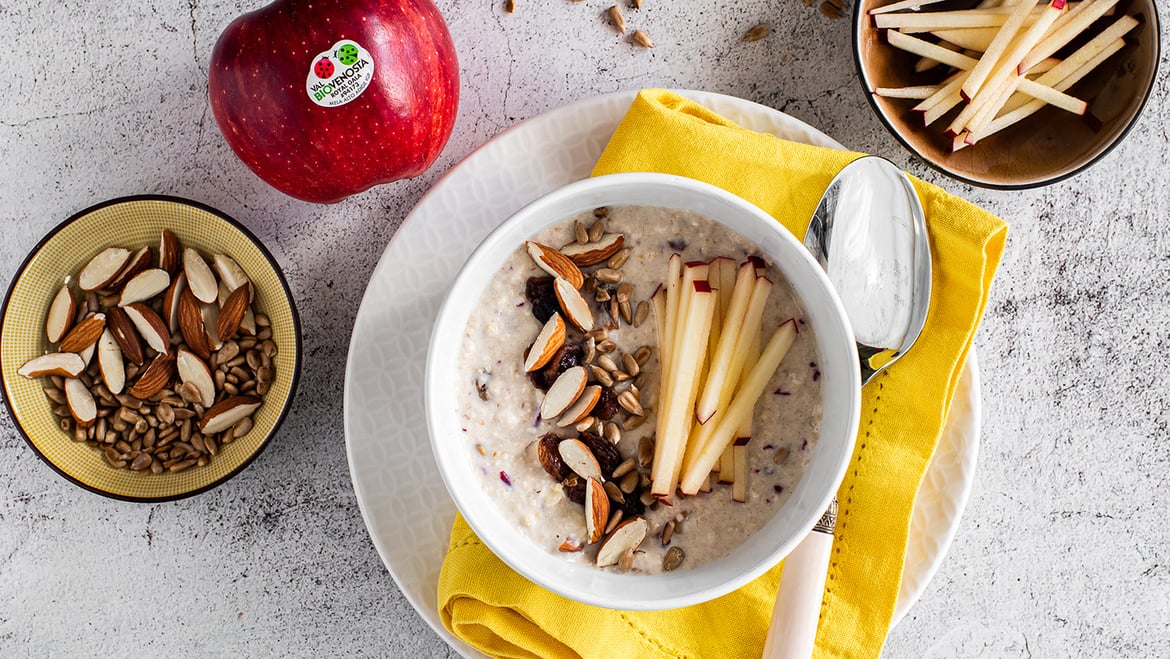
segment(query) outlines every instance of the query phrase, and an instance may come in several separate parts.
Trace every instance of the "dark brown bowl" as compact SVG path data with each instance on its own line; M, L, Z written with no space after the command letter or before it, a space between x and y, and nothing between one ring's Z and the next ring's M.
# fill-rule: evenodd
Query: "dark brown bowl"
M1121 0L1113 16L1106 16L1089 29L1093 33L1125 13L1138 18L1141 24L1125 36L1126 46L1067 91L1088 102L1088 110L1083 117L1049 106L976 144L951 153L951 139L944 130L958 108L930 126L924 126L920 113L910 110L919 101L879 97L872 93L874 88L937 84L946 75L945 66L921 73L913 72L918 57L889 46L883 31L876 28L868 11L894 0L859 0L854 7L854 56L860 79L871 105L887 128L905 147L934 168L960 181L988 188L1019 189L1048 185L1079 173L1108 153L1131 129L1151 93L1160 56L1158 15L1152 0ZM973 7L971 0L953 0L923 7L922 12ZM1084 42L1080 38L1065 49L1070 51ZM1067 54L1063 49L1055 55L1060 58Z

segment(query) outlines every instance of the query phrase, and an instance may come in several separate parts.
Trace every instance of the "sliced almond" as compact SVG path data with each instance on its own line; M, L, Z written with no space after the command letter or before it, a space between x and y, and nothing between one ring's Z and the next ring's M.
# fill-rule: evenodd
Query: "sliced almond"
M58 292L50 305L46 318L46 336L51 343L57 343L66 335L71 326L76 315L77 309L76 301L69 286L64 284Z
M574 472L583 478L595 478L599 480L603 480L602 474L598 461L588 447L578 439L563 439L558 445L558 450L564 463Z
M212 351L217 350L222 347L223 341L218 339L218 327L220 312L218 305L213 302L201 305L202 324L205 331L209 347Z
M201 403L205 408L209 408L214 404L215 394L215 383L211 372L206 363L195 354L186 350L180 349L177 354L177 369L180 380L183 384L192 383L198 391L201 399Z
M135 302L140 302L150 299L166 290L170 283L170 276L165 270L155 268L142 271L126 282L122 290L119 306L124 307Z
M189 289L184 289L179 297L179 329L188 347L202 359L209 359L211 350L203 324L203 317L200 304Z
M579 289L584 283L584 277L579 268L571 259L552 247L531 241L526 241L525 245L528 253L538 267L555 277L562 278L568 281L575 289Z
M591 309L576 287L573 287L571 282L565 279L557 278L554 287L556 296L569 321L583 332L591 331L595 325Z
M82 381L76 378L67 378L64 387L68 408L78 426L87 427L93 423L97 416L97 406L92 394Z
M159 255L159 267L173 276L182 269L182 251L181 246L176 236L169 229L163 229L160 236Z
M238 331L244 335L251 336L255 336L257 330L257 326L254 313L250 306L246 308L246 309Z
M122 352L119 345L110 329L106 328L103 332L98 342L97 351L98 362L103 381L111 393L115 395L122 393L125 383L125 367Z
M159 353L167 352L170 347L170 335L165 323L154 310L140 302L127 305L124 309L126 314L133 323L139 334L153 350Z
M184 253L184 271L187 277L188 286L196 298L202 302L207 303L215 302L218 294L218 286L213 272L198 251L192 248L185 248Z
M596 242L585 244L575 244L567 246L560 250L561 254L568 257L578 266L582 267L595 265L606 261L619 251L624 245L624 234L610 233L604 235Z
M95 342L78 353L86 366L88 368L96 351L96 342Z
M623 555L636 550L647 534L648 525L645 519L641 517L635 517L624 521L615 528L602 542L598 550L596 561L597 567L605 567L617 564Z
M106 325L106 315L102 313L97 313L83 320L75 326L61 341L58 348L62 352L79 352L84 349L95 344L100 337Z
M119 290L133 277L151 267L153 263L153 254L149 247L144 247L133 253L129 260L113 281L109 283L107 287L111 290Z
M200 432L205 435L214 435L230 427L240 420L250 416L259 408L262 402L257 396L242 395L226 399L218 403L206 411L199 423Z
M604 533L604 529L608 521L610 508L609 499L601 482L595 478L589 478L586 485L585 514L587 541L591 543L601 540Z
M28 361L18 369L17 374L30 378L36 378L55 375L70 378L76 378L86 367L85 362L81 356L72 352L55 352L36 357Z
M581 421L587 417L600 398L602 387L598 385L591 385L586 387L574 403L566 410L562 414L557 426L562 428L571 426Z
M217 338L221 343L231 338L239 329L249 305L249 286L245 283L236 288L228 297L219 313L217 328Z
M113 337L118 344L124 357L136 365L142 365L145 359L137 331L129 317L122 307L111 307L108 311L107 325L111 332Z
M130 259L131 255L129 250L117 247L109 247L95 256L79 273L78 282L79 287L85 291L91 291L103 289L114 280Z
M170 285L164 295L162 310L163 316L167 321L168 328L171 333L179 332L179 297L186 287L186 276L184 272L179 272L178 275L174 276Z
M213 257L213 263L215 271L219 275L220 281L226 285L229 291L234 291L243 286L249 285L249 303L255 297L250 284L250 280L242 268L229 256L222 254L215 254Z
M571 553L581 551L583 548L583 543L571 538L566 538L558 548L558 551L565 553Z
M532 372L546 365L563 345L566 337L566 326L560 315L554 312L542 328L531 347L525 360L524 367L525 372Z
M175 353L159 353L151 362L128 392L133 396L140 399L145 399L149 398L165 387L170 381L175 369Z
M540 412L543 419L552 419L558 417L577 401L584 390L588 380L588 374L585 368L580 366L574 366L561 373L548 390L541 404Z

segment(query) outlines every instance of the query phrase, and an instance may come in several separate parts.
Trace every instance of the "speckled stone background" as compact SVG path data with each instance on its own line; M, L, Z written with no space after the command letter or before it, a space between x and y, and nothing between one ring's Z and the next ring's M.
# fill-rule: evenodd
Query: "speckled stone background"
M993 192L948 182L908 156L874 118L854 77L847 21L831 21L797 0L650 0L629 22L649 32L658 48L641 51L618 38L600 17L612 0L519 0L512 16L493 0L439 0L461 56L462 103L454 135L435 167L418 179L385 185L331 207L299 203L268 188L237 160L219 135L207 104L206 73L215 38L233 17L262 3L231 1L65 3L5 0L0 13L9 44L0 55L7 101L0 107L0 286L5 287L39 237L76 210L106 198L139 193L170 193L210 204L241 220L265 241L287 273L302 314L306 352L298 403L270 448L247 471L213 492L175 504L137 505L103 499L70 485L41 463L21 440L5 410L0 423L0 656L445 656L449 652L404 600L370 544L350 485L343 444L341 387L350 329L369 274L406 213L441 174L478 145L523 118L596 93L650 86L702 89L745 97L789 112L855 149L877 153L998 213L1013 225L1007 252L978 341L984 380L984 432L977 482L953 548L920 602L891 634L884 653L893 657L1170 656L1170 531L1166 526L1170 472L1170 234L1167 58L1145 114L1127 140L1086 175L1030 192ZM776 32L758 43L742 43L739 36L760 20L774 24Z

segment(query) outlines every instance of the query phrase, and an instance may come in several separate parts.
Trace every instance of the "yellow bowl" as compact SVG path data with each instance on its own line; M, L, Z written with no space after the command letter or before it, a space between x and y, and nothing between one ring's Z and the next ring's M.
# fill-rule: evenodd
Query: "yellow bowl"
M301 351L300 323L291 293L275 260L255 236L232 218L207 206L179 198L149 195L113 199L81 211L55 228L32 250L9 287L0 328L0 369L4 399L17 426L37 455L68 480L92 492L123 500L153 502L183 498L211 489L243 470L267 445L291 406L299 375ZM157 245L163 228L170 229L184 247L195 247L205 254L223 253L230 256L242 267L255 286L254 308L270 317L274 343L279 347L274 360L275 378L253 418L253 431L224 446L209 464L174 473L151 474L110 467L100 450L73 440L72 435L60 429L43 390L47 379L27 379L16 372L26 361L51 349L43 327L49 303L67 276L75 280L80 269L104 247L119 246L131 249Z

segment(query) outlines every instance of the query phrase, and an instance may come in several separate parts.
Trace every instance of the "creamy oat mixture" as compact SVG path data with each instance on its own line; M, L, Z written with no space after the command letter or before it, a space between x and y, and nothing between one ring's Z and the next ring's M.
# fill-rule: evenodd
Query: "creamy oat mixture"
M480 465L484 488L502 510L532 541L570 561L593 562L598 544L573 553L558 552L563 542L583 543L585 528L583 506L567 499L563 487L546 472L537 457L536 441L550 431L565 439L579 435L573 427L557 428L554 420L540 420L538 411L544 395L523 371L524 353L542 327L524 293L528 279L547 276L520 247L487 286L478 307L472 312L462 343L458 382L462 390L458 410L468 450ZM756 406L754 435L749 445L747 502L733 502L730 485L716 484L711 492L692 497L675 496L672 507L654 503L643 514L649 523L647 535L635 557L633 569L649 573L660 572L666 549L659 540L665 523L685 514L670 543L685 550L685 569L723 557L764 524L785 501L805 467L819 432L822 407L815 341L790 288L769 263L768 277L775 283L764 318L764 341L787 318L797 318L800 334ZM754 245L709 219L688 212L641 206L608 209L607 233L622 233L632 253L621 269L625 281L634 284L632 304L648 299L666 275L670 254L680 253L685 261L707 261L723 255L741 261L760 252ZM658 389L658 353L653 313L637 328L623 322L608 334L620 347L615 357L644 345L653 348L653 356L645 365L644 388ZM573 243L576 219L588 227L595 221L590 212L544 231L532 240L557 248ZM636 455L641 437L654 435L654 412L648 412L648 420L636 429L623 431L617 447L624 458ZM588 295L598 327L610 321L607 309ZM582 341L581 333L570 328L567 342ZM613 420L620 423L628 414L619 409ZM613 385L617 393L629 385L629 381ZM581 268L587 275L605 265Z

